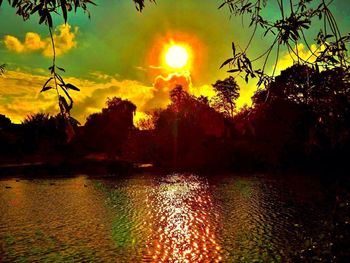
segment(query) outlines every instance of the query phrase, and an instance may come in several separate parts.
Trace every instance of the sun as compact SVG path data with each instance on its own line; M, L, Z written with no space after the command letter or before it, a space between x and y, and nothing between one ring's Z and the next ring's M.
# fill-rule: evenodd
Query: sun
M189 54L185 47L179 45L173 44L175 45L171 45L167 50L165 56L165 61L169 67L179 69L184 67L187 65L189 58Z

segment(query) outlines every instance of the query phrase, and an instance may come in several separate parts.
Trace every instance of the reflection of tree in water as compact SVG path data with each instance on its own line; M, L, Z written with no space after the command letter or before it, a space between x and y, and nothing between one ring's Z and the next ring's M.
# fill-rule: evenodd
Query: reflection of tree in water
M160 182L159 186L147 199L147 206L149 210L148 216L143 223L152 231L147 241L144 259L159 262L204 262L202 261L219 262L221 259L220 252L221 248L216 237L216 230L218 214L213 211L213 206L210 194L208 188L208 183L193 175L170 175Z
M289 215L285 211L281 211L277 201L278 197L271 193L266 194L261 183L257 180L251 178L235 177L236 178L225 179L218 187L214 194L214 198L221 203L218 207L222 208L220 224L221 224L219 236L222 238L221 242L222 246L226 248L222 255L226 262L282 262L283 259L288 259L286 249L291 245L288 239L286 225L289 221ZM275 190L269 189L273 192Z

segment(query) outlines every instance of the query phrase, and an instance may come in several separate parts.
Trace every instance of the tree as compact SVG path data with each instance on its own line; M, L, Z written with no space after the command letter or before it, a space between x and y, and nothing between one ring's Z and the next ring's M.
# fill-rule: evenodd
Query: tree
M215 163L221 156L219 152L213 149L219 145L214 142L219 142L225 133L225 120L224 116L209 105L207 100L203 99L203 97L197 98L184 91L181 86L177 86L169 93L171 103L157 114L154 133L156 150L159 154L157 160L158 164L168 165L178 167L198 167Z
M250 118L255 128L255 134L258 141L270 141L269 145L280 149L284 147L292 153L292 148L296 155L304 156L308 155L316 160L319 158L327 158L327 163L334 163L335 160L342 160L346 154L350 141L349 131L350 125L350 85L348 73L339 67L321 71L317 71L311 67L304 65L295 65L283 71L264 89L258 90L253 97L254 108L250 115ZM294 146L300 145L297 151Z
M12 124L10 119L4 115L2 114L0 114L0 130L8 128L11 124Z
M123 144L126 142L130 132L134 128L133 121L133 117L136 110L136 106L128 100L122 100L121 98L113 97L112 99L108 99L106 103L107 107L102 109L101 113L94 113L88 117L84 129L84 138L86 146L92 151L106 153L109 157L113 158L120 155Z
M45 155L44 157L50 158L50 153L57 153L57 151L64 151L65 146L67 146L67 142L71 142L72 136L71 131L67 131L68 127L72 130L76 129L79 123L72 118L68 119L60 114L54 116L50 116L44 113L38 113L31 115L27 116L20 126L21 136L23 147L25 151L29 153L33 153L38 152Z
M216 94L212 101L214 108L223 113L227 116L232 118L234 115L236 108L236 100L238 99L239 95L239 87L235 80L232 76L230 76L222 81L220 80L216 81L216 83L212 85Z

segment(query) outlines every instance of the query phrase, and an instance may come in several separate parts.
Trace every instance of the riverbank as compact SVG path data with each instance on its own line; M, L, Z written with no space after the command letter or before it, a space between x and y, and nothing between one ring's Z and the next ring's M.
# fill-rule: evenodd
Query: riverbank
M0 176L10 176L14 175L27 176L47 176L51 175L56 176L67 176L81 174L98 174L121 173L127 173L137 168L134 164L126 161L118 160L113 160L103 159L105 160L83 158L78 160L43 161L25 162L21 162L4 164L0 164Z

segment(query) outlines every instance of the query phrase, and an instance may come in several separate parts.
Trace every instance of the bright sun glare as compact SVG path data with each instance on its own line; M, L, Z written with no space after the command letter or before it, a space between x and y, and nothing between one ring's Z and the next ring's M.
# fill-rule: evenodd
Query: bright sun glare
M169 48L166 52L165 58L168 65L173 68L183 68L187 64L189 56L187 51L186 48L183 47L178 45L173 45L169 47Z

